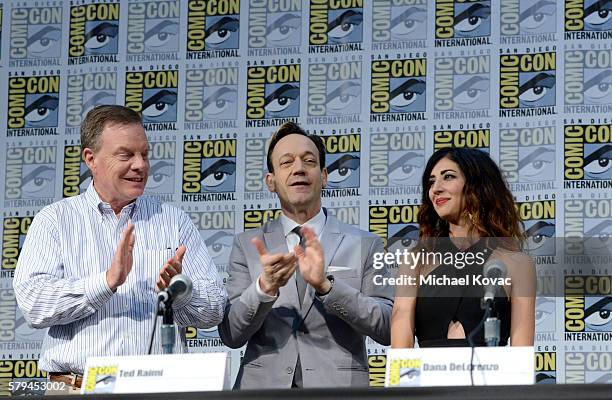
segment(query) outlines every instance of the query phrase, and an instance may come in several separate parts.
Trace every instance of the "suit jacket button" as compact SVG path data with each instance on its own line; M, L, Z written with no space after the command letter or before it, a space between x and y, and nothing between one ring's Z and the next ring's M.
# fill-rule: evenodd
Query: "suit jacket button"
M286 368L287 374L292 374L293 372L293 368L289 367Z

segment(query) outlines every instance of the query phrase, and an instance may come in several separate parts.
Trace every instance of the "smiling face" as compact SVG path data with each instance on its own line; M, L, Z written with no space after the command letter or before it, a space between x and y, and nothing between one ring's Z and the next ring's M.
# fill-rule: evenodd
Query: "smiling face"
M143 193L146 184L150 166L148 158L148 143L144 129L141 124L131 124L123 125L110 123L106 125L102 131L97 152L89 148L84 149L83 154L85 160L92 173L95 188L102 200L110 204L116 213Z
M321 206L321 195L322 189L327 183L327 173L326 169L321 170L317 147L308 137L298 134L291 134L282 138L275 146L272 153L272 163L274 170L266 175L266 183L270 191L277 193L282 207L285 212L291 215L304 212L311 217L317 213Z
M464 208L464 197L463 192L465 184L465 177L458 164L447 158L442 158L434 167L431 172L429 180L429 197L438 216L449 223L458 224L461 220Z

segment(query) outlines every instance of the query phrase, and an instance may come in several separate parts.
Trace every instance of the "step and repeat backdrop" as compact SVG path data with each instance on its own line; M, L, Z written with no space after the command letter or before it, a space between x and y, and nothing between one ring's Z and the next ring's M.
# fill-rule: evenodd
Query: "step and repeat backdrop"
M408 245L418 237L417 214L421 196L419 182L426 159L438 148L449 146L479 148L499 163L514 194L527 231L538 274L535 374L539 383L575 383L612 382L612 284L608 267L612 224L612 1L580 0L371 0L319 0L67 1L1 1L0 98L0 186L4 187L2 203L2 246L0 280L0 389L6 393L9 381L45 379L37 367L44 331L30 329L16 306L11 281L20 249L33 217L45 204L81 193L92 179L80 157L79 125L87 111L99 104L123 104L141 113L150 139L151 171L146 192L187 211L200 230L220 273L226 278L233 235L278 216L280 204L264 185L266 141L279 124L291 119L324 139L328 154L329 185L323 192L325 206L343 221L380 235L386 243ZM226 351L215 330L188 330L189 346L192 352ZM386 361L385 348L368 339L371 386L382 386ZM231 350L235 375L242 351Z

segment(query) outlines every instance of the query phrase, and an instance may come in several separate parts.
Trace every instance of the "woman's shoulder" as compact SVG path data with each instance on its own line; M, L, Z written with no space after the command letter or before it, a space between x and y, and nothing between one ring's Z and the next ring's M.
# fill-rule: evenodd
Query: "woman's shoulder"
M523 251L519 251L502 248L496 248L493 252L489 260L492 261L499 261L503 263L509 270L520 269L531 269L535 267L534 261L532 257Z

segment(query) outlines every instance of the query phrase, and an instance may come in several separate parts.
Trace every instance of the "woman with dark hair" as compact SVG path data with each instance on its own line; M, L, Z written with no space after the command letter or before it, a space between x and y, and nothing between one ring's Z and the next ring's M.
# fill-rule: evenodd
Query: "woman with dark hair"
M535 322L535 269L532 259L521 251L524 235L521 222L511 193L499 169L489 155L479 150L459 148L444 148L435 152L428 161L422 179L423 197L418 216L420 240L412 254L421 253L421 260L412 265L401 265L399 274L414 278L409 285L397 288L391 323L391 346L395 348L413 347L415 335L420 347L434 347L484 345L485 341L481 321L485 312L481 309L483 265L496 262L505 265L508 277L498 288L495 300L495 312L501 323L499 345L506 345L509 338L512 345L519 346L533 345Z

